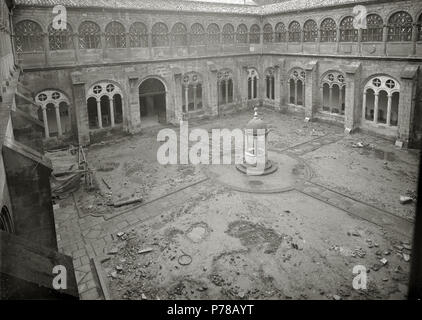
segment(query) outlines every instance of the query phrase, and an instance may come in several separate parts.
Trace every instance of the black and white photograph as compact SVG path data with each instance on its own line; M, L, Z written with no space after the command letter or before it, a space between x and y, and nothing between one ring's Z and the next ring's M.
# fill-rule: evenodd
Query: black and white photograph
M0 0L0 300L136 300L140 305L155 302L162 315L196 318L224 315L252 316L260 301L331 300L420 300L422 296L422 207L420 169L422 138L422 0Z

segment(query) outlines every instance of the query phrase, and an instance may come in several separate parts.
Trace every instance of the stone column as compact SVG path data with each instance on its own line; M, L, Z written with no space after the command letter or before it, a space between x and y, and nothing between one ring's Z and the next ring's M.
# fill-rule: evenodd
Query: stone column
M418 76L419 66L415 65L407 65L402 72L401 75L398 118L398 140L402 142L407 148L412 141L414 129L415 113L415 109L417 93L417 80Z
M186 113L189 112L189 85L187 84L185 85L184 86L185 102L185 111Z
M80 146L86 145L90 143L89 126L88 118L87 101L86 93L85 88L85 80L81 72L76 71L71 74L71 76L73 87L73 104L75 112L76 124L75 128L72 126L77 134L78 142Z
M384 55L387 55L387 48L388 32L388 27L389 26L385 25L383 27L383 51Z
M336 30L336 52L339 53L340 45L340 29L339 25L337 25Z
M360 77L361 63L353 63L344 67L345 75L345 133L349 134L355 131L364 118L365 113L362 114L362 108L360 102L362 95L360 87ZM366 104L366 95L364 94L363 102L363 106L367 105Z
M45 134L45 138L49 138L49 128L48 123L46 106L42 106L43 119Z
M376 123L378 122L378 109L379 105L378 107L379 101L379 92L375 92L374 107L374 117L373 122Z
M43 34L43 40L45 56L45 62L46 66L49 66L50 64L50 57L49 40L48 33L44 33L46 34Z
M299 80L295 80L294 82L295 88L295 92L294 103L297 107L298 103L297 104L298 100L297 102L298 98L297 100L298 95L298 91L297 88L298 90L297 81Z
M363 94L362 111L362 121L365 121L366 119L366 107L367 93L365 90Z
M390 92L388 95L387 115L387 118L386 123L389 127L391 123L391 111L392 99L392 95Z
M321 37L320 29L318 27L317 32L317 53L320 53L320 49Z
M304 68L306 73L305 78L303 85L303 104L305 108L305 121L312 121L315 116L316 107L318 104L318 97L319 89L317 72L318 66L318 62L315 60L308 63Z
M56 120L57 124L58 134L59 137L62 136L62 129L61 122L60 111L59 104L56 104L54 105L55 109Z
M417 41L418 33L418 29L417 22L415 22L413 23L412 32L412 55L416 55Z
M102 121L101 104L101 100L99 99L97 99L97 112L98 126L100 129L104 127L102 125Z
M193 87L193 98L194 110L198 109L197 108L197 87L195 84Z
M73 35L72 38L73 43L75 52L75 63L78 64L79 64L80 58L79 38L79 36L77 33Z
M141 121L142 123L140 112L139 90L138 83L138 76L137 71L133 70L129 72L128 79L128 86L129 90L128 105L127 112L124 112L124 118L127 124L126 130L131 133L136 133L141 131ZM114 100L113 102L113 108L114 106ZM123 105L122 108L124 110Z
M329 107L331 114L332 112L333 104L332 97L332 93L333 89L332 86L333 85L329 86Z
M114 99L113 97L109 97L110 114L111 126L112 127L116 126L115 125L114 110Z
M152 34L150 33L147 34L148 39L148 43L149 57L151 59L153 58L152 45Z
M228 83L228 79L226 79L225 82L225 104L229 103L228 102L228 86L229 88Z

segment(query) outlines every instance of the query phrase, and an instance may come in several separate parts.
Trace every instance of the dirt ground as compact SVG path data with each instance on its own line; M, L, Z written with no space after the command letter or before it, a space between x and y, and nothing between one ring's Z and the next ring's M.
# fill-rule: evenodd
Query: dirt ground
M102 269L111 297L117 299L403 299L406 295L409 265L411 227L414 216L414 202L404 205L399 202L400 195L415 196L419 155L417 151L396 149L392 142L359 133L349 136L344 135L342 128L320 122L304 123L301 117L264 110L261 116L269 123L272 130L269 136L270 155L279 167L274 176L246 178L232 166L182 165L160 165L155 158L160 143L156 142L157 127L135 136L125 137L90 147L87 153L90 164L94 168L99 190L90 192L82 189L74 194L79 213L79 226L89 218L94 227L82 233L82 239L95 232L112 235L103 250L94 254L102 259ZM243 112L218 119L189 122L190 128L240 128L251 119L251 112ZM358 265L365 266L368 279L367 290L353 290L353 268ZM116 208L111 205L115 201L143 197L143 203ZM400 225L394 231L385 224L384 216ZM304 182L309 182L316 191L308 192Z

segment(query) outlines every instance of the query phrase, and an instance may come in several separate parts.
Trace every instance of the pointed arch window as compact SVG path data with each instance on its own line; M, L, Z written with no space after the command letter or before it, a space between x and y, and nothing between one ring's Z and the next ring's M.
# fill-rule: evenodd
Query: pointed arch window
M332 71L325 74L321 80L322 100L322 110L328 112L337 114L344 115L345 111L345 100L346 88L345 77L343 73L336 71Z
M376 76L368 81L364 88L363 101L363 118L364 120L378 124L383 124L389 126L396 127L398 124L400 85L396 80L388 76Z
M266 72L266 95L267 99L274 100L275 98L275 83L274 70L273 68L269 68Z
M231 70L222 70L217 73L217 85L218 93L217 91L218 101L218 105L223 105L228 104L233 102L233 74Z
M247 79L248 83L248 98L249 100L258 98L257 97L258 83L259 76L258 78L258 73L254 68L250 68L249 70L248 68L248 75Z
M42 30L40 25L33 21L28 20L24 20L17 23L15 27L15 48L17 53L34 52L40 52L44 51L44 43L43 38L44 38Z
M295 68L290 72L288 85L289 99L289 103L298 106L304 106L305 102L305 85L306 73L303 69L299 68Z
M202 82L202 78L199 74L195 72L191 72L183 75L182 80L182 111L185 112L196 111L194 110L202 109L203 105L203 95Z
M80 24L78 31L79 35L79 47L82 49L96 49L101 47L101 41L100 37L101 31L100 27L95 23L90 21L86 21Z
M129 31L130 47L134 48L138 47L142 47L144 48L148 47L148 32L147 28L145 24L141 22L135 22L130 26Z
M417 24L417 33L418 31L417 37L417 41L422 41L422 13L419 17Z

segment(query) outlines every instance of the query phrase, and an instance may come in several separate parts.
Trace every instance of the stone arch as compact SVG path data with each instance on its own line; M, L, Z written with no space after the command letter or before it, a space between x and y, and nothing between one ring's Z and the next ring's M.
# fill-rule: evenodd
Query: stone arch
M39 120L44 122L45 135L45 139L55 135L60 136L71 131L70 101L67 95L61 91L56 89L46 89L35 95L35 103L39 106L38 113Z

